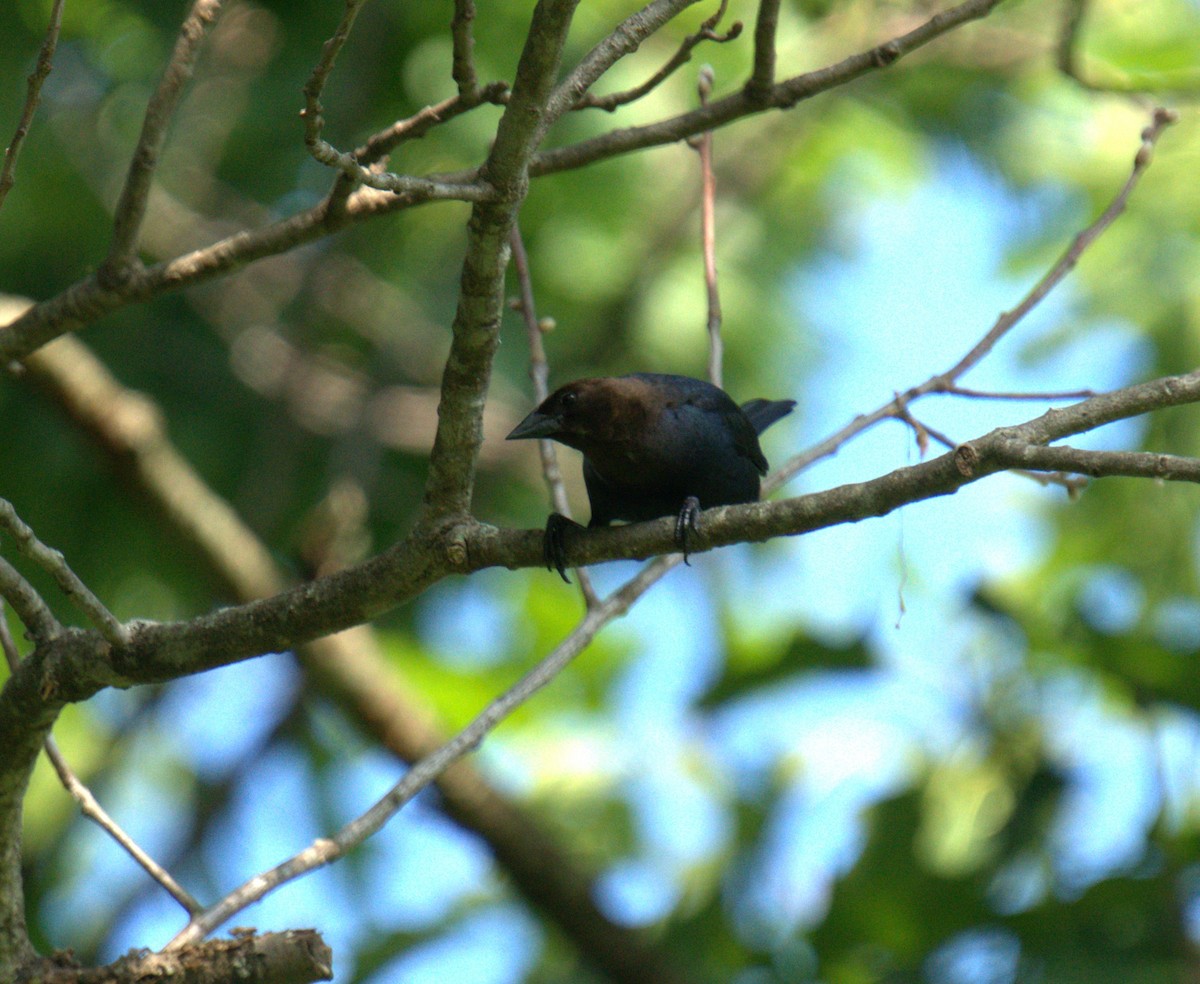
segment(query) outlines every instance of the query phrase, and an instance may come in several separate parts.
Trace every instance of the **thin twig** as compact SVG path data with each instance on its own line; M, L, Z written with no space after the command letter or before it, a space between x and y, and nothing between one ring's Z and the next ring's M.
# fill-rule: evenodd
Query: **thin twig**
M22 622L29 637L38 643L50 642L62 632L62 627L42 598L16 568L0 556L0 597L6 599Z
M706 323L709 341L708 375L711 382L719 388L723 385L723 366L722 313L719 294L715 244L715 180L712 157L713 135L710 129L699 136L697 148L700 160L702 183L701 206L701 237L707 308ZM705 65L699 73L698 90L701 106L707 102L712 90L714 78L712 67Z
M780 0L760 0L754 38L754 61L751 75L746 84L746 92L753 100L768 100L775 81L776 57L776 36L780 5Z
M45 750L64 788L77 801L84 816L96 823L120 846L191 915L202 910L203 906L137 844L103 808L87 786L75 775L51 736L46 738ZM0 604L0 647L3 651L10 672L16 672L20 657Z
M534 177L582 167L594 162L638 150L683 140L705 131L773 108L784 109L872 72L887 68L902 57L973 20L985 17L1004 0L965 0L956 6L939 12L912 30L835 64L776 83L766 101L752 99L743 88L704 107L646 125L620 128L576 143L538 153L531 162L530 175ZM576 80L574 72L560 87L568 109L598 76L594 71L581 72L582 78ZM600 75L610 66L601 65Z
M3 164L0 168L0 206L2 206L15 180L14 174L18 156L30 128L40 100L41 89L52 68L52 63L60 33L65 0L54 0L46 35L40 50L34 71L28 76L26 99L14 137L5 152Z
M0 527L8 531L24 554L52 575L62 591L75 602L106 640L114 646L123 647L129 643L129 631L103 604L68 566L62 553L47 546L40 541L32 529L22 521L9 501L0 498Z
M1158 108L1153 111L1151 122L1142 132L1140 146L1135 156L1131 173L1117 194L1097 219L1077 235L1060 258L1043 277L1011 311L1003 313L989 332L957 363L943 375L944 379L931 388L936 391L942 385L949 385L988 354L997 342L1044 299L1046 295L1072 271L1085 251L1124 211L1130 195L1153 158L1154 146L1165 129L1176 121L1179 116L1173 110Z
M190 916L203 910L203 905L174 879L172 875L145 852L104 809L89 788L80 780L69 766L53 738L46 738L45 751L60 781L66 790L78 803L82 814L100 827L156 882L173 897Z
M773 472L764 482L764 495L812 464L837 452L847 441L883 420L896 415L899 407L931 393L955 393L957 380L986 356L1003 337L1026 316L1070 273L1086 250L1122 213L1133 190L1152 161L1154 148L1165 129L1178 118L1172 110L1159 108L1154 111L1150 124L1142 131L1140 144L1129 176L1100 216L1076 235L1062 256L1011 311L1003 313L988 332L957 362L947 370L906 391L870 413L862 415L814 446L794 456Z
M401 781L367 811L344 826L333 837L316 839L309 847L269 871L260 874L199 915L165 947L169 952L203 939L237 913L280 886L341 857L383 827L397 812L461 757L474 750L497 725L558 675L591 641L604 626L627 611L634 601L672 565L661 561L647 566L641 573L586 614L575 630L505 693L493 700L472 722L449 741L413 765Z
M705 40L720 44L731 41L740 36L743 29L743 23L737 20L723 33L717 33L716 28L726 11L728 0L721 0L718 10L702 23L698 31L686 37L672 56L662 67L643 83L630 89L598 97L587 91L576 103L572 109L598 108L609 112L640 99L654 90L690 59L692 50Z
M593 85L621 59L637 50L643 42L681 12L700 0L654 0L625 19L590 51L555 89L547 107L542 132L562 115L576 106Z
M952 384L940 392L950 395L973 399L1004 401L1043 401L1087 399L1098 394L1093 389L1035 392L1004 392L976 390Z
M399 121L371 136L366 143L355 150L352 156L361 165L366 166L382 159L392 152L400 143L424 137L433 127L446 122L485 103L503 105L507 100L508 86L506 82L491 82L482 88L474 88L470 94L458 94L434 105L426 106L412 116Z
M534 399L539 406L549 395L549 369L542 336L552 323L542 321L537 316L528 259L518 223L514 222L510 235L510 243L513 263L517 274L520 295L517 307L525 322L530 349L530 361L529 374L534 386ZM554 510L570 519L571 513L554 442L542 438L537 442L544 476L550 493ZM589 611L600 604L588 573L585 569L576 569L582 595Z
M152 181L165 139L167 128L187 84L192 76L203 40L220 13L222 0L195 0L182 26L170 59L158 86L148 103L140 135L114 216L114 234L108 255L102 267L102 278L107 282L119 283L127 278L135 262L141 226L144 219Z
M464 99L472 97L477 92L478 82L473 59L474 40L472 26L476 13L474 0L455 0L451 29L453 51L452 64L452 76L457 86L459 96Z

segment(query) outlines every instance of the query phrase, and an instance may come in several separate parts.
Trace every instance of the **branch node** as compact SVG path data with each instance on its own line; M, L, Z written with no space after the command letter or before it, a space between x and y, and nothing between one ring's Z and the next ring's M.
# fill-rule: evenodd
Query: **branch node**
M975 473L980 460L980 455L977 449L971 443L966 443L954 448L954 460L957 470L965 477L972 477Z

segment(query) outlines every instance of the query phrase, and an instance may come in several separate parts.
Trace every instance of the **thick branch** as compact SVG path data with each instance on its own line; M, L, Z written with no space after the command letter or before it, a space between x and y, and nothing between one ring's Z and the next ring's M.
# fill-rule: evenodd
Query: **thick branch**
M238 600L249 601L283 591L285 582L271 553L228 505L207 486L170 442L158 409L144 397L120 386L82 343L68 337L40 351L28 361L29 375L154 503L170 525L182 534ZM613 976L620 981L669 982L683 977L640 933L611 923L594 905L589 875L534 818L494 788L474 766L462 762L438 778L441 806L458 824L482 837L524 897L547 912L594 966L625 968ZM381 745L404 762L414 762L438 748L444 740L422 708L405 694L371 630L366 626L316 640L296 649L297 658L321 688Z
M256 934L252 931L239 931L233 938L208 941L182 951L167 953L150 953L135 950L111 964L103 967L81 969L73 964L68 955L35 962L28 968L29 980L45 984L140 984L153 980L167 980L180 984L224 984L233 980L243 984L306 984L310 982L332 980L332 951L315 930L292 930L287 932Z
M780 0L760 0L754 39L754 61L752 73L746 85L746 92L749 97L756 100L769 98L775 82L776 44Z
M577 0L540 0L534 12L531 27L518 67L509 103L500 121L492 150L480 174L500 195L496 202L476 203L471 216L451 348L443 375L439 418L426 488L424 526L435 524L447 517L466 515L470 506L476 461L482 438L481 421L503 309L504 277L509 255L508 237L528 185L528 163L547 123L547 105Z
M1014 445L1038 446L1154 410L1200 402L1200 373L1199 369L1186 375L1162 378L1091 398L1066 408L1053 410L1019 426L999 429L939 457L866 481L781 501L722 507L702 512L694 553L738 542L759 542L776 536L793 535L888 514L903 505L953 493L965 485L1005 469L1037 467L1024 462L1013 464ZM580 531L569 541L568 558L571 566L670 553L675 548L673 517L635 525ZM540 566L542 562L542 530L512 531L481 525L465 532L470 568ZM1188 481L1188 474L1180 469L1179 477ZM1113 475L1127 474L1118 468Z

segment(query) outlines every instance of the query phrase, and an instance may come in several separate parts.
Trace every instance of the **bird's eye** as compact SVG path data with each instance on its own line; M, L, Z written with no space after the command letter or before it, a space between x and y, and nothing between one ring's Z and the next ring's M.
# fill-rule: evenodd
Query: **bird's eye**
M568 391L562 395L562 404L564 408L569 408L575 405L578 399L578 394L573 391Z

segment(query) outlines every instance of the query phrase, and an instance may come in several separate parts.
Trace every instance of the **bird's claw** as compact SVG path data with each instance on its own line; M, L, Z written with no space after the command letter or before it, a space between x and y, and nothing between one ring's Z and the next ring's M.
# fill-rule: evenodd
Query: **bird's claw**
M675 542L680 548L683 555L684 563L690 565L688 558L689 552L689 538L691 533L699 533L698 522L701 509L700 503L697 497L689 496L684 501L677 516L674 533Z
M566 541L569 530L582 528L579 524L558 513L551 513L547 520L543 543L543 556L548 571L556 570L567 584L571 583L566 573Z

